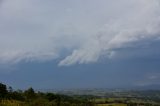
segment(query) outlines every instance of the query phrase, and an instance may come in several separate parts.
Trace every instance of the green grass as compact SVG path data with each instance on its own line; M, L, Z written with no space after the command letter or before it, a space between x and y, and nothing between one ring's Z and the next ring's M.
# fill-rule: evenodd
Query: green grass
M0 102L0 106L24 106L24 103L19 101L13 100L3 100Z
M116 104L99 104L96 106L128 106L125 104L118 104L114 103Z

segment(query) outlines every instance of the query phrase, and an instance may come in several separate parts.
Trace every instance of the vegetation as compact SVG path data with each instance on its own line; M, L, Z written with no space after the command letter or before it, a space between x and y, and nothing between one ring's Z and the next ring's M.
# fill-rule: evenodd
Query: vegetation
M19 90L14 91L12 88L13 87L8 87L4 84L0 83L0 106L160 106L160 91L120 91L122 92L112 91L108 92L104 90L103 89L103 93L97 92L95 91L97 90L93 90L94 94L92 95L85 95L82 93L79 92L79 94L83 94L84 95L78 95L72 94L74 93L70 91L69 94L65 93L65 95L61 93L54 93L46 92L48 93L40 92L36 92L33 88L29 88L26 90L25 91ZM92 92L92 90L88 90L87 92ZM99 93L101 96L98 95ZM97 95L93 95L96 94L98 94Z
M0 106L92 106L92 104L88 99L83 97L83 98L77 96L73 97L69 96L51 93L35 92L33 88L30 88L24 91L19 90L15 91L12 90L12 87L8 87L8 90L7 87L5 84L0 83Z

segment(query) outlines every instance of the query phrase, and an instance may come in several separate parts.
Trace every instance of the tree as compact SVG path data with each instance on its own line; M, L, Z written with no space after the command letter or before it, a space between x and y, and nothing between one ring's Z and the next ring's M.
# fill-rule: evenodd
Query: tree
M0 83L0 98L5 98L7 94L7 88L5 84Z
M56 99L56 95L52 93L47 93L46 95L46 99L50 101L52 101Z
M25 100L24 96L22 95L23 94L16 91L13 92L9 93L8 98L10 99L23 101Z
M8 88L8 92L12 93L13 91L13 89L10 85Z
M32 87L30 88L24 92L25 95L27 100L31 100L35 98L36 96L36 95L33 88Z

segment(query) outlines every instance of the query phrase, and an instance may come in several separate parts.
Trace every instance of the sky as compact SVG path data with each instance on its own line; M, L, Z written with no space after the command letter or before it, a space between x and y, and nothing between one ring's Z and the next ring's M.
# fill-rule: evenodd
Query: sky
M3 82L16 88L21 88L23 89L31 86L37 89L80 88L115 88L126 87L141 86L160 85L160 40L160 0L81 0L6 0L0 0L0 82Z

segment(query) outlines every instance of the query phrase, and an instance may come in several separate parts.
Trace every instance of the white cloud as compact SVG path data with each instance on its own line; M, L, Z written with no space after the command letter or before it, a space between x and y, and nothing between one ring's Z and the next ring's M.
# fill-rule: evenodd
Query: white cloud
M142 42L146 39L150 39L159 37L160 29L159 31L160 23L160 5L159 0L95 0L79 1L70 0L66 1L64 0L60 1L58 0L52 1L34 0L4 0L0 6L0 63L16 63L22 61L46 61L52 59L54 59L66 54L61 52L69 51L72 54L68 54L58 65L68 65L95 62L102 56L108 56L108 58L112 58L116 53L116 48L122 48L135 46L132 42Z
M97 61L99 57L103 54L112 54L115 48L123 48L133 46L135 45L133 43L139 42L143 42L143 40L149 39L156 38L159 36L160 30L159 31L160 25L160 8L159 1L157 0L134 0L135 4L132 5L132 9L130 9L126 8L125 12L124 10L118 18L114 19L110 22L107 22L105 26L99 32L101 33L96 34L93 36L91 38L82 48L78 48L77 50L73 51L73 53L61 61L59 65L68 65L78 63L85 63ZM129 4L130 1L128 1L122 0ZM123 6L123 3L119 5ZM110 57L110 55L107 56Z

